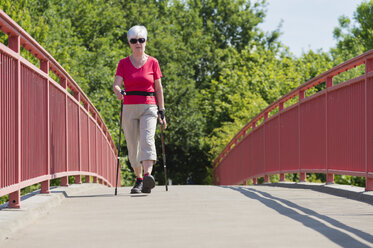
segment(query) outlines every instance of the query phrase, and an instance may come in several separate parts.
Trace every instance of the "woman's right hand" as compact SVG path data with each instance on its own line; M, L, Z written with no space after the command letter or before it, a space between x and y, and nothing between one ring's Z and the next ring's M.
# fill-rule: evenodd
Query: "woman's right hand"
M116 90L116 93L117 99L123 101L125 93L124 91L118 92Z
M120 76L116 76L114 82L113 86L113 90L116 95L117 99L122 101L124 99L125 91L121 89L121 87L123 83L123 78Z

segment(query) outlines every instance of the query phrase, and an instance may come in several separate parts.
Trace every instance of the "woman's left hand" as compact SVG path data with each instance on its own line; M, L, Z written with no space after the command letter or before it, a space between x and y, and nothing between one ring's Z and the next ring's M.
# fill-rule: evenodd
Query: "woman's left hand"
M158 119L161 125L163 125L164 129L168 128L167 127L167 124L165 115L165 111L164 110L160 110L159 112L158 110Z
M159 117L160 124L163 125L164 129L167 129L167 124L166 119L165 117L162 121L160 117Z

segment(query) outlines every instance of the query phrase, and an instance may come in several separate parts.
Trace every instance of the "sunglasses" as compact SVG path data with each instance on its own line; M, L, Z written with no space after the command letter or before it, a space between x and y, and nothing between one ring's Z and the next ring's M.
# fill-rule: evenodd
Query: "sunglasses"
M146 42L145 41L145 38L141 38L137 39L130 39L130 43L132 44L136 44L137 42L142 43Z

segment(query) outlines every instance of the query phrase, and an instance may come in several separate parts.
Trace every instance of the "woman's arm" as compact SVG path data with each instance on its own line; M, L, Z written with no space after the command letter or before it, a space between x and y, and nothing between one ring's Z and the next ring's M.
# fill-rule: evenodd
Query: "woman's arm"
M121 87L123 83L123 78L120 76L115 76L115 78L113 86L113 90L116 95L118 100L123 100L124 96L121 93Z
M158 106L160 110L163 109L164 109L164 103L163 88L161 83L161 79L157 79L156 81L155 79L155 87L156 95Z
M157 79L156 81L155 79L155 89L158 106L159 110L162 111L162 110L165 111L164 102L163 88L162 86L161 79ZM160 123L164 125L164 128L167 128L167 125L165 117L163 120L162 120L159 115L159 119Z

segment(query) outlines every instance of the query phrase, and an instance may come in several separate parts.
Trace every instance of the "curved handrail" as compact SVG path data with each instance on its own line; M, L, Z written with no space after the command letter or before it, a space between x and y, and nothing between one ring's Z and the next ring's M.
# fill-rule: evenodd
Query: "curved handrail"
M86 95L75 81L55 59L37 42L24 30L13 20L4 12L0 8L0 30L5 33L9 36L19 36L21 45L23 47L41 61L48 61L50 69L54 74L62 80L67 80L67 86L72 92L80 94L80 100L85 104L89 106L89 110L97 117L97 121L103 124L103 129L105 133L109 133L107 127L99 113L95 107L90 101ZM114 151L115 149L115 145L111 138L110 138Z
M361 55L351 59L321 74L301 85L287 94L277 100L270 105L262 111L250 121L238 132L215 160L213 164L214 164L215 171L226 157L229 156L230 152L238 145L250 134L254 132L259 128L255 124L260 120L264 120L262 124L268 120L268 116L271 111L278 109L278 113L274 114L271 118L274 118L279 115L288 108L284 109L284 104L291 99L295 97L299 97L300 101L304 101L310 97L305 97L305 91L322 83L326 82L327 89L322 90L326 91L333 86L333 77L343 72L347 71L356 67L363 64L366 64L366 72L365 76L367 76L373 69L371 64L373 59L373 50L370 50ZM369 61L369 65L367 66L368 61Z
M6 131L0 133L0 163L0 196L9 194L9 207L20 207L20 189L41 182L41 193L49 193L50 180L56 178L62 178L61 185L68 186L68 176L76 176L76 183L81 183L81 175L86 175L86 182L90 182L93 176L93 182L99 182L109 186L115 185L117 151L108 129L98 111L86 95L74 80L58 62L24 30L19 25L0 9L0 31L8 35L8 47L0 42L0 84L0 109L5 115L0 116L0 126ZM20 55L21 46L37 58L40 62L40 68L36 67ZM32 171L24 164L29 157L40 163ZM43 157L39 158L27 151L27 146L30 139L37 148L31 148ZM21 86L32 87L40 87L34 92L21 93ZM40 119L30 124L22 122L22 118ZM49 75L50 70L59 78L59 83L55 82ZM44 113L37 116L29 116L42 111L35 110L35 108L45 109ZM33 125L27 132L21 129L28 125ZM27 101L26 96L35 99ZM59 96L59 101L53 98ZM63 110L60 114L54 112ZM64 126L61 130L61 121ZM41 127L35 126L41 123ZM8 130L10 134L5 134ZM37 137L40 133L42 137ZM10 144L9 139L13 140Z

